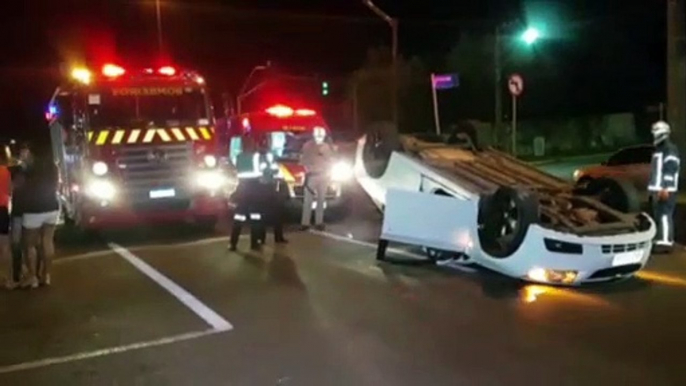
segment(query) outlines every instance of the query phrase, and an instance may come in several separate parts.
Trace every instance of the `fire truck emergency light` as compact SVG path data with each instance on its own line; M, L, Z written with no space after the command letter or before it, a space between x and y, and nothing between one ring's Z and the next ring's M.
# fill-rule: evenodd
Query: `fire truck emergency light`
M125 69L119 66L112 64L107 64L105 65L104 65L102 70L102 74L107 77L117 77L121 76L125 74Z
M281 105L276 105L266 109L267 113L273 116L280 117L287 117L292 116L294 112L293 109L287 106Z
M72 78L83 84L89 84L91 81L92 75L90 71L86 68L74 68L71 73Z
M316 112L314 110L308 109L297 109L295 112L296 115L301 116L312 116L316 115Z
M174 67L168 66L163 66L165 67L161 67L158 71L160 74L169 76L173 76L176 74L176 70Z

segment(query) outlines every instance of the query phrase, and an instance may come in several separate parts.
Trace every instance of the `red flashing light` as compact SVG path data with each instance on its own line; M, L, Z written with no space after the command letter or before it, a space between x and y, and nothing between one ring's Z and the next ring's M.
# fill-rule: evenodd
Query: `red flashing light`
M312 116L316 115L316 111L309 109L297 109L295 112L296 115L301 116Z
M294 110L291 108L287 106L283 105L276 105L266 109L267 113L273 116L280 117L280 118L293 116L292 115L294 114Z
M170 66L163 66L165 67L161 67L158 71L160 74L168 76L172 76L176 75L176 71L177 72L175 68Z
M111 77L118 77L125 74L126 70L121 67L113 64L107 64L103 66L102 72L104 76Z
M245 130L249 129L250 125L249 119L247 117L242 119L242 125Z

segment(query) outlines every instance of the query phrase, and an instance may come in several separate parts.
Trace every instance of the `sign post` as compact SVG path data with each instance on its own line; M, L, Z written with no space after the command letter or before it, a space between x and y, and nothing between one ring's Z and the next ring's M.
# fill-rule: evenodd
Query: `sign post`
M517 102L518 98L523 91L523 78L518 74L514 74L510 76L508 83L508 87L512 97L512 139L511 137L512 145L512 155L515 156L517 155Z
M438 99L437 90L442 90L455 88L459 86L459 79L457 74L447 74L439 75L432 73L431 76L431 84L432 88L433 106L436 132L439 136L441 134L440 121L438 103Z

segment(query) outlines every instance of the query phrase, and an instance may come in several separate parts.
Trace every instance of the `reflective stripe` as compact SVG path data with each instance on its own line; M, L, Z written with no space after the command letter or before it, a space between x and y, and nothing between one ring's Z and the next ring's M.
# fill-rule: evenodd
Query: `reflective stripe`
M253 220L261 220L262 218L261 214L257 213L251 213L250 215L250 219Z
M666 243L670 243L669 238L669 222L666 214L661 217L662 225L662 238L661 242Z
M665 246L673 246L674 244L673 242L667 241L659 240L655 242L656 245Z
M246 216L239 214L235 214L233 218L235 220L243 222L247 220Z
M157 129L157 133L161 138L163 142L170 142L171 140L171 138L165 129Z
M675 176L667 175L664 178L665 181L668 181L673 182L675 180L674 177Z
M247 172L241 172L237 173L237 177L240 179L246 179L260 177L262 173L251 171Z
M253 171L256 171L254 172L261 170L260 167L260 157L259 153L255 153L253 156Z
M109 133L109 131L105 130L99 133L96 143L96 145L101 145L105 144Z
M261 164L260 162L259 169L260 171L264 171L267 167L267 164L263 162Z
M132 130L127 141L127 143L132 144L137 142L140 135L141 131L140 129L135 129L133 130Z
M191 127L187 127L186 130L186 131L191 139L194 141L199 140L199 136L198 135L195 131L195 129Z
M119 144L121 143L123 139L125 134L125 130L117 130L112 140L112 144Z
M91 131L87 133L88 142L91 142L94 135L94 132Z
M203 138L207 140L211 139L211 135L207 129L208 128L202 127L200 128L199 129L200 133L202 134Z
M664 163L672 161L677 162L678 165L680 163L680 159L678 157L671 155L664 158Z
M148 129L143 139L143 143L151 143L154 138L156 131L156 129Z
M178 141L185 141L185 138L182 131L178 128L173 128L171 129L172 133Z

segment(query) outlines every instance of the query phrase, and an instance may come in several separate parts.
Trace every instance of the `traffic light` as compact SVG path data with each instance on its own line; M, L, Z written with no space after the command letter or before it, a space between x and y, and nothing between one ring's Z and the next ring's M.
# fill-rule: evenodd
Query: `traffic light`
M329 83L325 81L323 82L322 83L322 95L325 96L329 95Z

